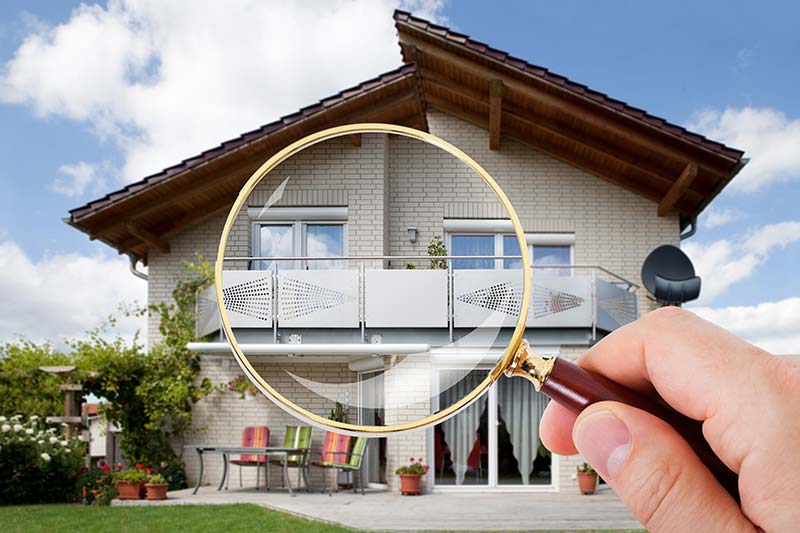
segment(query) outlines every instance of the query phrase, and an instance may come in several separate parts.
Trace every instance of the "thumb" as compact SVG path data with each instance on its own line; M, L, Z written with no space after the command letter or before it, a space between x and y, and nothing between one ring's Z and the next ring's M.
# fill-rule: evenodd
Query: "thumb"
M585 409L577 419L573 431L573 440L577 448L613 488L642 524L652 532L666 531L755 531L755 527L743 514L737 503L719 484L682 437L667 423L644 411L617 402L600 402Z

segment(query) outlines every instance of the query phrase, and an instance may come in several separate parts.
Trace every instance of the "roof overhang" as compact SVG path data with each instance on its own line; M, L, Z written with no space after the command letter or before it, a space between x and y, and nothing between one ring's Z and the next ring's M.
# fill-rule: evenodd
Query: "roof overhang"
M66 223L124 253L147 263L149 249L153 248L165 253L169 252L168 236L182 228L229 206L246 180L266 159L285 146L311 133L337 125L359 122L381 122L399 124L427 131L427 125L414 64L408 64L339 93L257 129L225 142L214 148L71 211ZM360 138L354 136L353 143L360 144Z
M151 249L168 254L170 234L228 207L253 171L279 149L313 132L336 125L359 122L387 122L427 130L426 108L437 109L489 130L489 148L499 149L503 139L512 139L656 202L659 216L679 214L682 228L688 225L744 166L743 152L708 139L593 90L442 27L397 10L395 18L403 59L407 64L238 137L69 212L68 224L146 264Z
M679 213L683 228L699 214L741 168L743 152L713 141L542 68L402 11L396 11L395 20L404 61L416 63L426 105L490 130L490 148L499 148L502 138L513 139L654 201L661 216Z

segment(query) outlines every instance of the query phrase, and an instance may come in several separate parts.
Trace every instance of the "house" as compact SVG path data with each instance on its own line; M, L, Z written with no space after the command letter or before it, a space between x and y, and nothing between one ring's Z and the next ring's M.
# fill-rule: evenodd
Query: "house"
M362 122L399 124L434 133L464 150L501 181L522 220L534 261L569 264L579 306L567 313L528 322L530 339L540 351L575 359L600 337L658 306L639 286L642 261L658 245L675 244L695 231L697 217L744 165L743 153L456 32L399 11L394 14L403 65L70 211L69 224L131 257L131 265L147 264L149 302L166 301L183 262L199 254L213 259L228 209L246 180L265 160L292 141L334 125ZM446 201L446 211L423 217L422 197L404 196L406 211L394 209L393 190L415 179L414 154L383 134L364 134L337 140L298 156L325 164L300 164L278 207L294 214L285 230L301 241L320 208L344 256L356 255L346 234L362 224L368 206L375 237L371 252L381 256L424 255L431 236L443 235L451 255L472 237L481 237L497 250L509 229L493 210L466 201ZM500 382L480 403L471 425L443 427L371 441L367 475L373 484L395 484L394 469L410 457L424 456L436 469L427 479L434 490L487 490L573 491L576 458L552 457L540 449L536 430L545 399L527 392L510 391L510 380ZM264 398L241 402L232 394L215 394L196 405L197 441L237 444L244 425L270 425L273 443L280 443L283 426L297 422ZM289 326L274 309L262 322L232 323L242 331L240 342L284 344L310 338L323 342L329 316L308 315L312 323ZM195 346L202 354L202 373L217 382L227 382L241 373L220 336L216 314L200 308L197 332L210 341ZM258 257L260 239L269 238L270 220L254 215L237 233L238 255ZM325 361L360 380L379 372L383 363L363 365L347 357L326 356ZM373 329L360 313L348 332L366 343L392 331L392 323ZM252 356L260 372L268 374L289 363L300 368L309 361L270 355ZM467 455L447 441L464 426L478 435ZM442 170L436 181L445 190L453 177ZM523 429L520 425L517 409L534 414ZM195 457L186 457L190 477L198 475ZM159 334L153 317L147 331L151 342ZM265 279L263 270L251 266L251 279ZM324 432L315 431L314 446L319 448ZM358 171L358 186L344 178ZM327 414L333 403L320 404L320 414ZM430 368L431 380L446 370ZM454 327L448 315L442 330Z

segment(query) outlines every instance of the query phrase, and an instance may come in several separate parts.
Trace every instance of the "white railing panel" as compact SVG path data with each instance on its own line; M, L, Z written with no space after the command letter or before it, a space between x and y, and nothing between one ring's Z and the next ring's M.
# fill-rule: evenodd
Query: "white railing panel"
M483 327L512 326L516 324L522 293L522 280L519 270L488 270L455 270L454 275L454 326L458 328L467 327ZM534 274L531 298L526 325L532 327L590 327L592 319L591 292L591 278L547 276Z
M280 327L305 328L359 328L359 272L355 270L285 270L278 273L278 323Z
M608 331L612 331L637 319L637 295L618 285L600 279L596 283L596 298L597 302L596 319L596 324L598 328Z
M516 324L522 297L522 279L520 270L474 269L476 270L454 270L453 275L453 299L454 327L489 327L512 326Z
M220 320L214 284L209 287L197 293L196 333L199 338L210 334L220 329Z
M531 304L528 315L527 326L532 327L559 327L563 328L578 327L592 327L592 282L591 278L580 276L547 276L534 273L532 280L532 287Z
M273 311L272 307L273 283L271 270L258 271L226 270L223 274L223 297L231 327L236 328L270 328L273 324Z
M448 326L447 272L443 270L367 270L365 274L365 305L366 327L439 327L443 328Z

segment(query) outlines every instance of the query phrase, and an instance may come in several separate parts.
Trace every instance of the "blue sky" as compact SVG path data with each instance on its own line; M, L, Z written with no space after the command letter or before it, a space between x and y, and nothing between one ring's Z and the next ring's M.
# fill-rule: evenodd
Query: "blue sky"
M128 280L117 254L62 223L69 209L224 140L400 63L390 15L396 3L388 0L357 5L331 2L328 13L280 3L225 3L224 13L210 13L146 3L135 9L126 1L88 7L79 17L77 2L5 0L0 7L0 243L16 246L17 263L50 272L87 258L99 264L97 272L113 269L114 289L98 285L96 307L105 309L114 297L143 297L143 288ZM790 2L571 2L533 1L508 2L408 0L405 5L450 27L676 123L694 126L748 152L754 163L741 178L751 185L726 190L713 204L717 225L705 218L687 250L703 269L713 296L700 303L709 315L742 334L742 322L751 320L758 304L792 301L789 306L771 310L800 323L794 298L800 297L800 280L793 274L800 261L800 208L800 164L792 149L795 139L800 152L799 37L800 5ZM238 41L237 27L263 16L264 28L274 20L285 22L300 35L324 35L325 43L294 41L290 34L281 43L258 42L276 54L263 58L262 70L291 72L288 83L258 72L242 74L234 59L253 44ZM80 37L97 32L108 45L96 58L88 58ZM167 59L177 54L188 59L202 56L202 68L171 69ZM223 59L217 63L190 38L201 32ZM19 323L0 315L0 339L19 331ZM196 117L190 108L201 101L220 116ZM113 75L116 49L127 68L115 79ZM207 90L206 96L181 87L182 80ZM334 48L351 52L346 64L332 55ZM232 34L217 29L216 20L228 20ZM71 334L86 321L50 333ZM226 86L217 79L242 75ZM751 314L730 311L736 307L749 307ZM296 64L308 65L308 72L296 70ZM35 50L33 57L23 57L24 50ZM107 66L92 69L92 60ZM258 91L241 91L256 84Z

